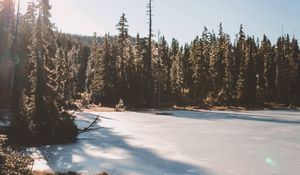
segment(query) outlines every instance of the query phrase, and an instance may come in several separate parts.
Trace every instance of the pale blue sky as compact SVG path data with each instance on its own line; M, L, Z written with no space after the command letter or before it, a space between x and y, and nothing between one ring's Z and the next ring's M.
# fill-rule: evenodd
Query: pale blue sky
M239 29L240 24L243 24L245 33L260 38L265 34L273 41L276 41L277 37L281 35L283 26L284 33L288 33L292 36L295 30L296 39L300 37L300 0L154 0L153 4L154 8L153 28L156 35L158 30L170 41L172 37L177 38L181 43L188 42L194 39L196 35L201 35L204 25L210 30L214 29L217 33L219 23L222 22L224 31L232 36L232 40ZM91 35L96 32L100 35L107 33L116 34L115 26L123 12L126 14L130 26L129 31L131 35L135 35L138 31L142 36L146 36L147 32L147 23L146 8L147 0L50 0L52 7L51 13L53 17L52 20L58 28L65 32L78 34ZM24 4L26 0L21 0Z

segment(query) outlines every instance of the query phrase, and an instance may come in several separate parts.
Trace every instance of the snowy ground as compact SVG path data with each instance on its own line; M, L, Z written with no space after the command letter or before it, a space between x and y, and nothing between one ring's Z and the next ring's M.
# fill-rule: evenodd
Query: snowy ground
M9 110L5 109L1 109L0 107L0 128L3 127L9 127L10 123L8 119L9 119Z
M209 175L300 175L300 111L260 111L238 112L222 112L218 111L204 112L178 111L170 111L165 115L159 111L151 111L149 112L95 113L77 113L79 126L85 126L98 114L104 117L98 125L103 129L80 135L77 143L66 145L47 146L30 150L40 159L34 165L34 170L77 171L87 174L94 174L105 170L113 175Z

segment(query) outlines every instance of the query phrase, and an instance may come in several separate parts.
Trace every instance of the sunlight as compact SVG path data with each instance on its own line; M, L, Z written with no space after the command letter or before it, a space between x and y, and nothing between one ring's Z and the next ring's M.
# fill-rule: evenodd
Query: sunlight
M50 12L52 16L51 20L59 30L63 30L65 32L70 33L74 33L87 34L92 35L95 30L97 31L104 28L104 26L100 26L95 19L89 18L86 14L82 13L76 9L74 7L70 2L66 1L56 1L52 0L51 2L50 0L51 7L52 7ZM20 11L23 15L26 12L27 8L28 2L32 2L33 0L20 0ZM34 2L39 2L36 0L34 0ZM71 20L75 18L76 20ZM76 32L73 30L76 29ZM16 5L17 7L17 3L16 1Z
M20 0L20 9L21 13L22 13L26 12L27 6L29 1L30 2L33 0ZM16 1L16 7L17 5L18 1L17 3Z

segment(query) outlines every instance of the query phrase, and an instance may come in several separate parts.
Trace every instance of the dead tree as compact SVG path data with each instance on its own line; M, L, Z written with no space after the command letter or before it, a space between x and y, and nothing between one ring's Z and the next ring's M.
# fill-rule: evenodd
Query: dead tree
M152 5L152 0L149 0L147 6L147 10L149 29L148 39L148 43L147 52L148 52L146 61L145 66L146 74L147 78L146 85L145 94L147 105L152 105L153 91L153 86L152 67L152 39L153 35L152 24L152 16L153 18L152 10L153 6Z

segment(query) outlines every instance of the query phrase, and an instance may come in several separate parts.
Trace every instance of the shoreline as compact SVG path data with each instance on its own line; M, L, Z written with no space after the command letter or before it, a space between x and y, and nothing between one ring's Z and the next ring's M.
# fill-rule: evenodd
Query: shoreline
M271 104L267 104L263 106L252 107L238 106L189 106L191 105L183 106L182 106L173 105L150 108L152 107L146 108L140 108L130 107L123 111L119 111L114 108L115 107L93 105L87 108L81 108L77 111L88 112L115 112L134 111L138 111L159 110L179 110L196 111L200 112L211 111L235 111L239 112L248 111L271 110L291 110L300 111L300 107L298 106L290 106L282 104L277 104L273 103Z

